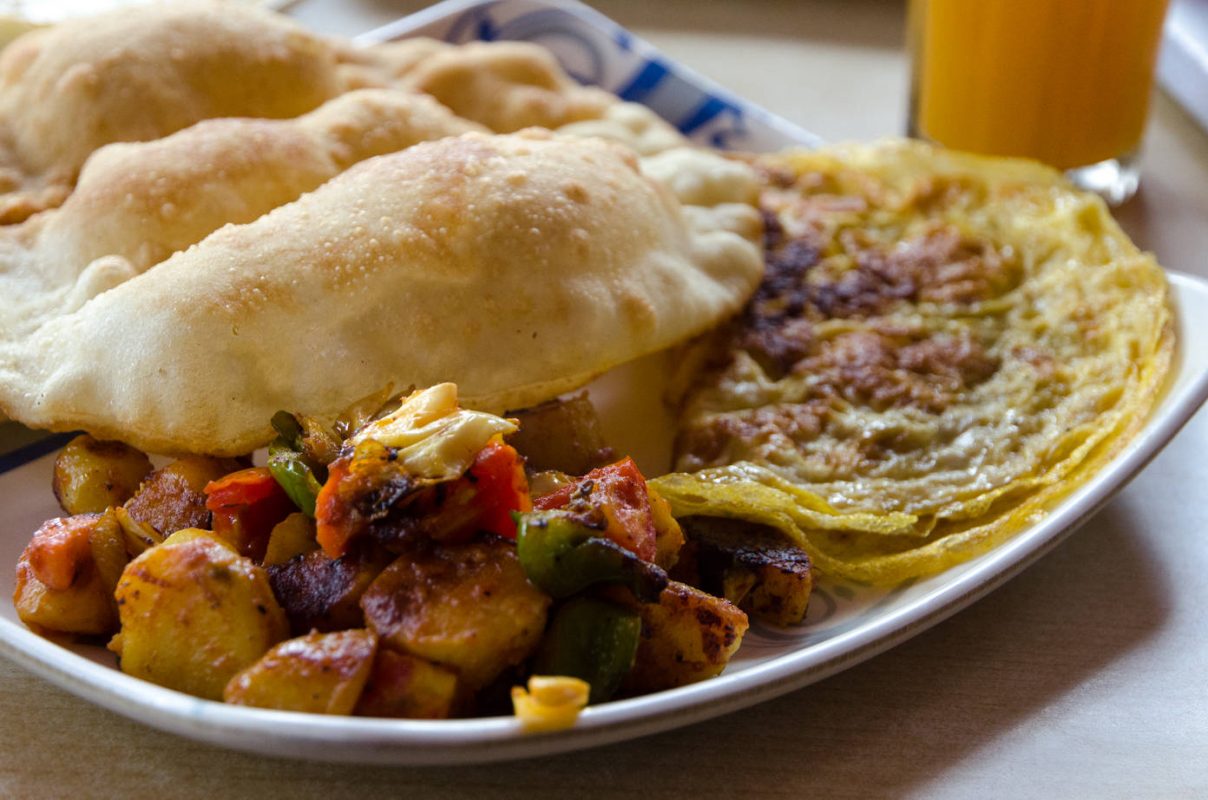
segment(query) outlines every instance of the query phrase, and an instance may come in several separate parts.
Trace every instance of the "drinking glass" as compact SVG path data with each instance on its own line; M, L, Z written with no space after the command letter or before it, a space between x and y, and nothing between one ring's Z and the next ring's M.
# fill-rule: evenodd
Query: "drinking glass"
M909 27L913 60L909 134L953 148L988 154L1031 157L1064 170L1074 182L1117 205L1135 194L1138 184L1137 156L1145 124L1167 0L911 0Z

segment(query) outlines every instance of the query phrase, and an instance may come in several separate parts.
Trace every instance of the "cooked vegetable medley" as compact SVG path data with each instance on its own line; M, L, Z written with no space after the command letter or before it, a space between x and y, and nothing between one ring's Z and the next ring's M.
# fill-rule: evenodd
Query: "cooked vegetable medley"
M39 632L108 638L123 672L197 696L242 705L320 713L433 719L514 711L529 728L546 729L571 724L583 705L681 685L717 675L738 648L749 622L743 609L681 581L731 594L734 602L770 610L777 622L799 621L808 593L808 559L752 566L749 554L728 551L716 534L689 545L668 507L629 458L613 461L583 396L505 418L458 407L456 386L444 384L408 395L394 411L353 411L331 425L282 411L271 420L279 435L262 467L243 460L185 457L154 471L146 455L122 445L77 436L57 460L53 488L68 516L47 521L34 535L19 561L14 602L22 621ZM529 430L515 441L541 441L540 472L532 471L508 439L530 421L560 435L562 446ZM566 464L583 474L578 478L557 470Z

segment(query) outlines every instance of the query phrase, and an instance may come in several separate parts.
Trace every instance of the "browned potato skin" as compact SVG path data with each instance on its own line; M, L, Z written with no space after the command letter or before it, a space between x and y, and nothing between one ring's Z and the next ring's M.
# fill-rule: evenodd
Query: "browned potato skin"
M422 719L443 719L451 717L459 704L460 693L457 675L453 671L413 655L381 648L378 652L369 678L353 713L364 716Z
M121 668L127 674L204 698L221 700L227 683L238 672L255 662L272 646L286 638L289 629L284 614L273 595L264 571L207 531L183 530L139 556L126 567L116 591L122 629L109 647L119 654Z
M684 550L685 560L673 572L673 577L723 596L756 618L781 626L797 625L804 619L813 587L813 573L808 555L776 530L740 521L717 518L687 517L683 521L691 542Z
M800 569L794 564L769 563L750 569L753 579L753 587L739 605L755 617L783 627L802 623L806 614L813 586L812 572L808 568Z
M315 550L268 568L269 579L273 591L285 611L293 633L300 635L311 630L327 631L365 627L365 620L360 603L361 597L394 556L370 549L360 549L333 560L320 550Z
M48 520L39 530L24 551L18 562L13 600L20 620L38 632L78 635L110 635L118 628L118 615L113 593L119 575L127 560L119 529L111 514L81 514L69 518ZM40 539L49 536L76 539L75 546L60 552L70 563L58 564L54 578L44 566L39 577Z
M565 400L556 399L530 408L507 413L519 421L521 430L509 437L509 442L525 459L529 468L536 471L555 470L574 475L580 475L615 460L613 450L607 446L600 430L598 415L585 392Z
M142 452L119 442L99 441L86 434L73 438L59 454L55 461L52 486L60 505L68 514L99 513L109 507L123 504L134 494L143 480L153 469L149 458Z
M211 524L211 513L205 506L204 488L208 483L242 467L238 461L200 456L188 456L173 462L151 474L142 484L134 495L125 505L127 512L137 521L150 524L161 534L166 536L179 530L190 528L209 528Z
M719 675L739 646L749 624L746 614L731 603L672 580L655 604L641 604L637 607L642 621L642 634L634 666L623 687L626 693L641 694L677 687Z
M454 668L468 688L475 690L487 685L506 668L524 661L537 645L545 626L550 598L529 584L511 543L500 539L490 538L468 543L437 545L400 556L374 582L360 600L368 625L379 634L384 645Z
M377 636L370 631L361 629L324 633L313 632L305 636L288 640L275 646L256 662L234 676L226 686L223 698L226 703L272 709L324 714L347 715L352 713L371 671L377 647Z

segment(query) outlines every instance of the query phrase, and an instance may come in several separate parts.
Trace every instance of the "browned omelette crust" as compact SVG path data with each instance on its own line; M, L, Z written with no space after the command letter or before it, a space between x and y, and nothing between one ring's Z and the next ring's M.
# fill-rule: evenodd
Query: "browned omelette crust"
M964 331L956 335L932 335L894 322L886 313L899 305L922 300L966 305L996 297L1015 283L1016 271L995 246L962 238L959 232L941 225L888 251L856 234L840 236L840 246L855 261L855 269L834 273L821 264L821 246L810 243L815 234L789 239L775 211L765 213L767 277L734 329L731 344L749 352L771 376L807 372L816 379L810 393L820 399L839 396L880 409L909 405L935 414L948 406L956 396L993 374L1000 364L977 338ZM826 340L814 335L817 323L838 319L852 320L852 329Z
M1000 327L992 324L979 330L937 331L902 320L903 306L942 305L950 315L979 308L1017 287L1022 273L1011 249L962 234L955 226L937 221L905 239L888 241L863 228L831 225L836 214L869 214L870 198L838 195L815 173L799 177L767 164L763 165L766 274L761 285L740 316L719 331L708 345L710 354L694 389L738 380L736 353L748 354L769 381L791 384L808 375L793 403L738 408L682 428L676 442L677 468L689 471L731 462L727 449L737 442L815 439L825 428L835 403L861 405L877 411L903 407L936 416L1000 369L1001 359L989 351ZM850 468L877 461L884 446L894 446L870 436L837 457ZM928 184L914 202L923 210L960 188L942 179ZM1052 357L1038 351L1022 354L1041 369ZM820 336L819 325L842 324L840 332Z

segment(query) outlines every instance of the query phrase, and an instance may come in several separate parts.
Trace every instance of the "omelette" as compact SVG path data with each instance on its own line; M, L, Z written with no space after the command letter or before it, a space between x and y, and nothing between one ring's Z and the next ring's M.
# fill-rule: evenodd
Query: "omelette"
M1057 172L1032 162L988 158L939 150L918 142L893 141L756 158L762 176L767 272L758 292L734 321L690 346L675 390L679 411L674 473L656 483L678 514L731 517L778 529L806 550L822 573L886 585L940 570L983 552L1044 514L1055 500L1087 479L1139 430L1162 387L1174 346L1169 293L1161 267L1127 239L1098 198L1072 189Z

